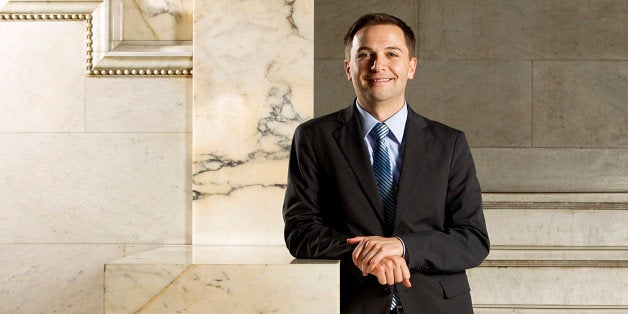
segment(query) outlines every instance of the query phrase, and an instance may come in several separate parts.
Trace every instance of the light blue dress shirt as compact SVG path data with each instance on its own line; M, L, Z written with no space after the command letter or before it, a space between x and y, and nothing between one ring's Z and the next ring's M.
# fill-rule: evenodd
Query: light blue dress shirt
M393 174L393 179L396 191L398 186L400 173L402 165L403 149L402 143L408 114L407 103L397 112L384 122L390 131L384 142L387 146ZM376 141L375 135L371 134L372 129L379 121L359 105L356 99L356 106L360 115L360 120L362 127L362 135L368 150L371 166L373 162L373 153ZM396 237L401 243L403 247L403 251L402 256L407 259L407 253L405 243L400 237Z
M406 103L398 112L385 121L383 121L389 129L391 131L385 140L385 144L388 148L389 158L392 164L393 179L395 188L398 186L400 170L402 165L403 147L401 144L403 139L408 112L407 105ZM362 135L368 150L371 164L373 163L373 154L376 143L376 138L371 132L372 129L379 121L359 105L356 100L356 106L360 114L360 118L362 126Z

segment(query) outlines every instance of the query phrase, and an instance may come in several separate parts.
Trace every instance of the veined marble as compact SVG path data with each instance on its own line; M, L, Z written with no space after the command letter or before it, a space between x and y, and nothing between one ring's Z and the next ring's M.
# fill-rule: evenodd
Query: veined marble
M136 254L110 263L105 266L105 313L171 313L179 311L194 313L337 313L339 309L339 298L338 261L310 260L294 260L283 246L237 246L233 247L209 246L171 246Z
M102 313L103 301L103 265L108 261L123 257L122 245L116 244L0 244L0 302L0 313L59 313L70 314L93 313Z
M123 36L124 40L140 41L145 40L184 40L188 41L192 40L192 27L193 23L192 18L193 0L123 0Z
M313 110L313 1L277 1L196 1L194 13L194 122L193 183L194 193L193 212L195 244L283 244L281 209L287 174L287 164L292 134L297 125L311 117Z

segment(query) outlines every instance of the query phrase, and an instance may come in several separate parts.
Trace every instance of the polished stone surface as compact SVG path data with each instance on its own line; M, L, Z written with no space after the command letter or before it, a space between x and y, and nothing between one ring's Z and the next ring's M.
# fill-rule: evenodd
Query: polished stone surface
M534 147L628 147L628 61L584 61L562 62L540 61L534 63Z
M347 80L343 67L343 59L315 59L315 72L314 77L315 81L314 90L314 103L315 101L314 112L315 116L320 116L334 112L343 108L352 103L355 97L355 93L351 82Z
M418 12L419 0L396 0L382 1L372 0L350 1L318 0L315 3L316 14L315 12L315 58L339 58L344 59L344 47L343 38L350 27L355 20L364 14L378 12L383 12L394 15L402 19L416 32L418 24L419 13Z
M596 1L592 0L557 0L491 1L475 0L462 2L451 0L420 0L419 17L420 58L425 59L547 59L560 60L581 59L596 60L600 59L625 60L628 43L625 39L628 35L628 2L621 0Z
M102 313L103 307L103 266L106 262L123 257L122 245L106 244L0 244L0 309L0 313L66 313L70 314L89 313Z
M529 147L532 143L532 99L532 82L530 78L532 67L531 61L424 61L419 63L416 77L408 83L406 98L411 107L420 114L426 117L465 131L471 147ZM341 59L317 60L315 93L315 112L317 116L339 110L350 104L355 94L342 69L343 64Z
M339 313L339 261L307 260L294 260L284 246L172 246L139 253L107 264L105 270L105 313L127 313L131 312L164 313L175 311L187 311L201 313L215 312L220 313L298 313Z
M192 40L193 12L193 0L123 0L123 36L124 40L142 41L151 40Z
M189 135L181 133L0 133L0 164L3 170L0 180L0 243L187 243L190 237L189 210L191 202L189 164Z
M561 306L594 305L628 305L628 294L625 293L628 280L628 271L624 268L581 267L479 267L468 271L472 297L475 304L545 305Z
M87 132L192 132L192 78L153 78L131 77L118 78L102 77L88 77L86 85L86 91L87 95L85 107L85 128Z
M0 25L0 41L2 45L0 52L0 73L2 73L2 81L7 83L0 84L0 102L2 109L0 116L0 132L72 132L83 131L85 87L85 27L84 23L74 21L66 22L58 21L54 23L46 22L12 22L2 21Z
M530 120L531 114L531 83L530 76L532 68L530 61L425 61L420 63L414 80L409 82L407 92L407 100L413 109L427 118L441 122L464 131L471 147L529 147L531 143L532 125Z
M194 27L196 41L194 45L194 109L193 190L194 244L283 244L280 208L283 200L289 150L293 131L299 123L312 117L313 56L313 2L297 0L293 2L275 1L260 2L196 1Z
M483 192L624 192L628 191L628 166L628 149L624 148L611 149L591 148L578 149L574 148L471 148Z
M536 208L507 208L489 208L485 207L484 211L487 227L491 240L491 245L502 246L577 246L585 247L610 246L624 247L628 246L628 230L625 226L625 222L628 221L628 211L625 206L621 209L594 209L593 205L590 209L574 209L567 206L560 208L540 205Z

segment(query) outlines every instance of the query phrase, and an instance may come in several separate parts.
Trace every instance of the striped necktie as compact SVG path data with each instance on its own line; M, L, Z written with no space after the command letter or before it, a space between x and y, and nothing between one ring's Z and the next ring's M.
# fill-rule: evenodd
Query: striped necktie
M373 168L377 183L380 198L384 207L386 228L391 232L394 219L396 203L395 196L395 186L394 188L392 169L389 154L385 139L388 135L390 131L388 127L383 123L377 123L373 128L376 141L376 146L373 155Z
M374 132L376 143L373 155L373 167L381 200L384 207L386 229L391 233L394 220L396 203L395 196L395 190L391 164L387 146L385 140L391 130L383 123L377 123L373 128L372 132ZM392 311L399 303L399 299L395 288L393 286L393 297L390 308Z

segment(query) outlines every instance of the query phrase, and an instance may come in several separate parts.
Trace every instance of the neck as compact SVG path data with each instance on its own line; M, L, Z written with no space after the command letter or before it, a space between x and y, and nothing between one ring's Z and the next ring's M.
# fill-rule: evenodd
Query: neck
M366 111L379 121L384 122L395 114L402 109L405 104L405 100L399 103L399 102L392 104L388 104L380 102L374 103L363 102L358 99L358 104Z

